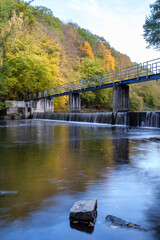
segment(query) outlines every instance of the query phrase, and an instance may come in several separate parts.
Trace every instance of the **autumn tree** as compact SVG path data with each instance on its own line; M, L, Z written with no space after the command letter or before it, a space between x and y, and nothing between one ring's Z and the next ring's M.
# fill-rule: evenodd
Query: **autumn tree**
M106 48L106 46L102 43L100 41L100 49L102 50L102 54L103 62L105 66L107 69L108 70L110 71L115 69L115 61L112 55L110 50Z
M47 30L44 28L41 29L41 25L38 25L33 28L31 33L30 29L27 23L26 18L24 18L22 13L18 17L14 10L11 20L8 23L8 29L5 29L3 34L8 37L4 37L3 44L3 56L2 75L6 82L8 87L8 93L11 98L18 99L25 95L26 91L27 92L35 93L40 91L49 90L53 87L58 85L59 81L59 68L58 70L59 62L59 51L58 47L53 38L49 38Z
M94 55L92 51L92 49L90 45L87 41L83 41L85 42L80 46L80 49L82 53L82 57L87 57L93 59L94 59Z

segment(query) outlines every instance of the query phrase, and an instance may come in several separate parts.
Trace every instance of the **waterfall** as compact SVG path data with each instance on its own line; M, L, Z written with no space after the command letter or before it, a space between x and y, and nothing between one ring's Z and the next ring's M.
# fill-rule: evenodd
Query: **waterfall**
M159 121L159 114L155 112L128 112L130 113L124 112L118 112L116 115L115 120L112 112L104 113L61 113L47 112L45 113L34 113L33 116L34 119L48 119L60 121L65 121L84 122L95 123L108 124L125 125L143 127L159 127L160 122Z
M34 113L33 115L33 119L37 119L37 113Z
M116 119L115 124L118 125L127 125L127 112L118 112L116 116Z
M112 124L113 122L113 116L112 112L106 113L53 113L47 112L49 113L39 113L33 114L33 118L42 119L49 119L56 120L67 121L82 122L97 123Z
M113 115L110 111L110 113L73 113L69 114L69 121L85 122L96 123L112 124L113 120Z
M139 126L146 127L159 127L159 114L155 112L151 112L150 111L146 112L140 113L139 120Z

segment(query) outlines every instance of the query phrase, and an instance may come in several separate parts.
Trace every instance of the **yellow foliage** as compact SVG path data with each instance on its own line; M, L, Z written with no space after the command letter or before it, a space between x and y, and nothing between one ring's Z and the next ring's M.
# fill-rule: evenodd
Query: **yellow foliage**
M82 56L84 57L88 57L92 59L94 59L94 55L92 51L92 49L90 45L87 41L84 41L83 45L80 46L80 50L82 51Z
M61 80L59 69L59 53L60 49L54 38L50 36L48 30L37 23L32 30L27 26L25 19L23 19L23 14L17 16L14 10L11 20L8 23L8 28L4 29L0 34L2 41L3 52L0 53L0 58L3 54L4 64L3 77L4 77L8 87L10 96L12 98L18 99L20 95L23 95L27 92L36 93L40 91L49 90L58 86ZM1 60L0 64L2 64Z
M104 44L102 43L100 43L100 46L101 48L104 52L104 60L103 60L105 65L108 69L109 70L115 70L115 60L113 56L111 54L110 50L106 48Z
M53 99L54 101L54 111L57 112L68 112L68 96L60 96L62 97L58 97Z

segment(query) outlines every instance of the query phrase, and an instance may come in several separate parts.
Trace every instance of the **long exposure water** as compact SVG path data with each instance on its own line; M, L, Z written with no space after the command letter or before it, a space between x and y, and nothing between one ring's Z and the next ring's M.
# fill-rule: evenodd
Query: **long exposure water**
M156 137L160 135L160 129L119 127L96 124L66 123L61 123L52 121L30 120L24 120L20 121L0 121L0 192L14 191L18 194L8 194L0 196L0 240L63 240L67 239L74 240L107 240L160 240L160 142L155 142L150 140L151 137ZM70 209L75 201L91 199L96 197L98 201L97 217L94 229L90 232L85 229L77 229L70 226L69 217ZM135 223L153 229L153 231L148 232L120 227L114 227L108 224L105 219L108 214L114 215L127 221Z

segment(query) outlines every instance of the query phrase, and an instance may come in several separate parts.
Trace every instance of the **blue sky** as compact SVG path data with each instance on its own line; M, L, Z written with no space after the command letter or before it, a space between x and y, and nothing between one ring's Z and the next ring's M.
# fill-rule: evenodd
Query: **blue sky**
M138 63L154 59L160 57L160 52L146 48L147 45L143 37L143 25L146 17L150 12L149 4L155 2L155 0L34 0L33 5L41 5L51 9L56 17L60 18L64 23L70 21L76 23L81 27L88 29L93 33L103 37L109 42L112 47L121 52L128 55L132 61L136 61Z

